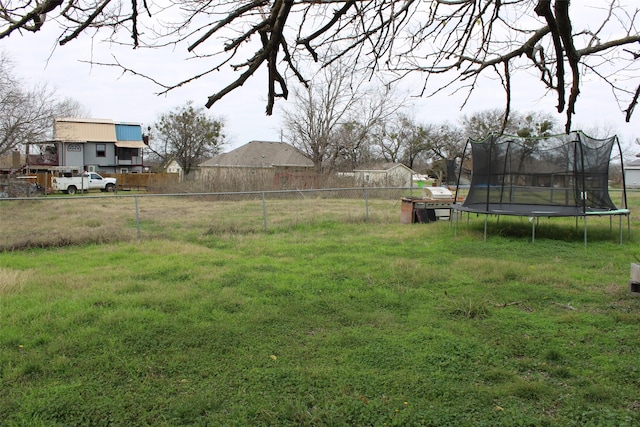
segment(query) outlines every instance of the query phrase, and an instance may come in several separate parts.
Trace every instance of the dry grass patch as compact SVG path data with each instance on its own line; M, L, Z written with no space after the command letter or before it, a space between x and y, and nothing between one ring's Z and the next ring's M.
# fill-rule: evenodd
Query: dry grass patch
M107 243L135 239L135 228L131 227L131 220L136 218L132 199L110 197L106 198L75 197L77 198L64 198L38 199L15 202L1 202L0 207L0 251L35 248L62 247L72 245L92 243Z
M10 294L17 293L21 292L27 280L28 276L28 272L13 269L5 268L0 268L0 295L5 295Z
M264 201L260 194L237 194L166 196L134 195L42 198L24 201L0 201L0 251L44 247L59 247L77 244L131 241L138 239L138 227L142 240L159 239L196 241L204 237L227 234L253 233L294 227L323 221L397 223L399 216L399 205L396 199L370 199L366 202L360 190L352 198L340 197L330 193L282 193L267 194Z

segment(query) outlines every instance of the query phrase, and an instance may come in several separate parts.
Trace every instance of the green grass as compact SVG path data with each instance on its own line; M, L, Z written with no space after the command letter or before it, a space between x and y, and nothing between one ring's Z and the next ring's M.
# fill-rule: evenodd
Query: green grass
M180 227L138 244L126 241L1 252L0 258L0 424L14 426L124 425L327 426L501 426L631 426L640 424L640 367L636 360L639 351L640 299L628 295L629 267L639 252L633 240L619 246L616 232L594 224L586 248L571 222L541 226L535 243L529 242L530 224L492 225L485 243L481 220L458 226L456 238L448 222L414 225L330 221L320 218L266 233L214 227L204 221L179 233ZM88 220L83 225L93 229L105 226L102 221Z

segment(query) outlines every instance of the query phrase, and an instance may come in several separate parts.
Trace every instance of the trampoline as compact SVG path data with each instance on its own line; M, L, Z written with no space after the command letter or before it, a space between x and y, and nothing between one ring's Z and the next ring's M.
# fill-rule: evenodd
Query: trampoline
M579 131L567 134L538 138L492 135L480 141L468 140L464 150L457 180L455 200L459 200L459 192L465 179L464 172L468 175L469 189L463 203L453 203L452 208L456 214L456 227L461 212L485 214L485 226L484 239L486 240L487 219L488 215L528 217L532 224L532 240L535 240L535 227L540 217L575 217L584 219L584 241L587 242L587 216L618 216L620 220L620 240L622 244L622 218L627 216L627 227L630 234L630 226L624 178L624 169L620 144L616 136L604 139L592 138ZM622 169L622 191L619 206L614 203L609 192L609 167L615 147Z

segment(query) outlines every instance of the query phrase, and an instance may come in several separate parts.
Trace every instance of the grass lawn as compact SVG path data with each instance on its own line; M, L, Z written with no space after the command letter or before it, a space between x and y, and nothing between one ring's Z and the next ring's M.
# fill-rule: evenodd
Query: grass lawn
M616 223L610 233L608 220L591 222L587 247L572 219L554 221L537 227L535 243L531 243L529 222L506 219L491 223L485 243L481 218L459 226L455 238L448 222L402 225L394 218L386 222L314 220L271 231L216 230L209 225L177 232L163 222L163 233L141 241L114 238L102 244L72 244L0 252L0 424L12 426L134 425L289 426L640 426L640 338L640 298L628 295L629 266L640 254L634 239L619 245ZM640 231L632 216L633 235Z

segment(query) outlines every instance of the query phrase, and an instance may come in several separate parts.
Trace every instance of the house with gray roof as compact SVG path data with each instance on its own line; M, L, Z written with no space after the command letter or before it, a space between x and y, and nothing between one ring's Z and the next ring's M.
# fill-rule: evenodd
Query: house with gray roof
M248 190L265 189L309 188L315 186L316 176L312 161L306 157L296 148L284 142L262 141L252 141L231 151L220 154L204 162L199 165L201 179L207 181L216 181L221 183L234 184L232 188L243 188Z

